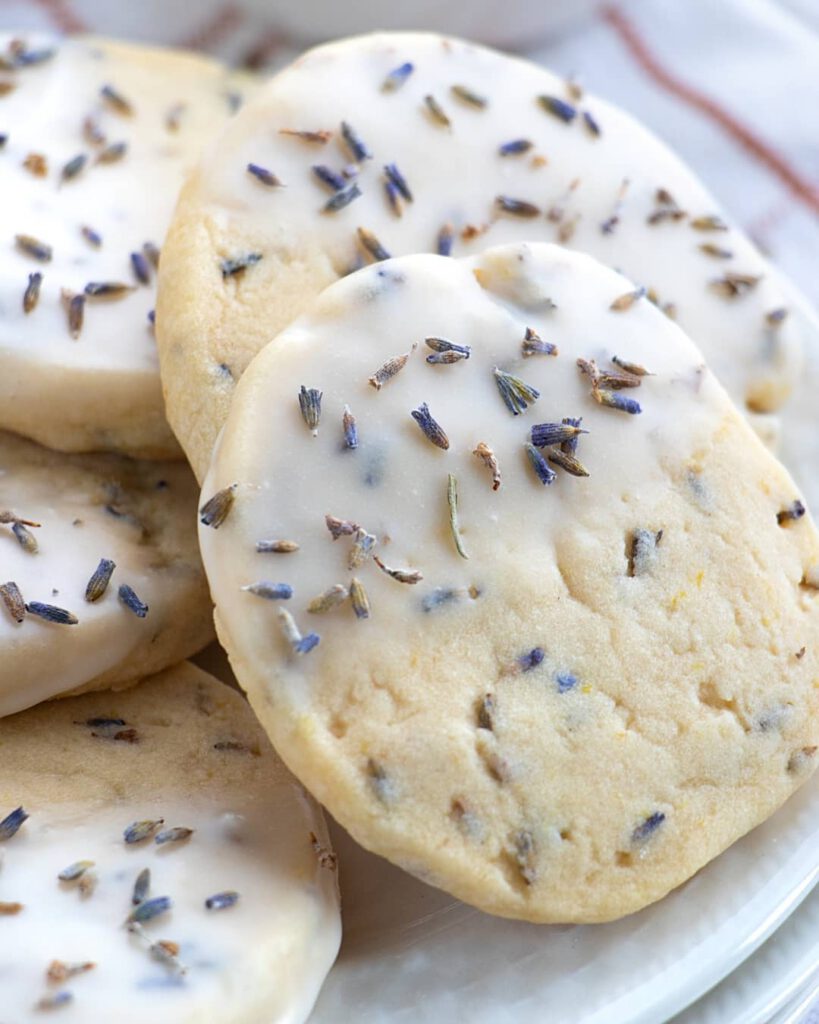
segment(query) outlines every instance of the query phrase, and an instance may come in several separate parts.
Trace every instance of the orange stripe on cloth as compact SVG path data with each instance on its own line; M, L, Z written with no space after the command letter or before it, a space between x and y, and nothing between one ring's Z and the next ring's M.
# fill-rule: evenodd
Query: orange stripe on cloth
M775 150L711 98L669 72L654 55L629 18L617 6L606 6L601 9L602 16L615 31L643 71L664 89L703 114L718 125L785 185L792 195L815 213L819 214L819 187L806 180Z
M35 0L36 4L44 10L55 29L67 34L87 32L89 28L82 19L76 14L69 0Z

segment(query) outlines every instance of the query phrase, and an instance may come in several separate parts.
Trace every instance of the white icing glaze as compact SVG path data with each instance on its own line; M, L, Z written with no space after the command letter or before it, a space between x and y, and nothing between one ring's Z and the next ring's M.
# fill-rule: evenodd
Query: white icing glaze
M39 549L32 555L19 544L8 524L0 526L0 584L14 580L26 601L37 601L69 610L80 620L77 625L52 624L30 614L19 625L0 602L0 715L7 715L78 687L106 673L118 673L111 681L122 683L149 668L154 670L200 648L208 639L207 596L190 519L194 511L195 491L189 469L177 463L133 464L113 456L66 456L50 452L6 434L0 434L0 509L42 524L30 529ZM85 600L86 584L102 558L112 559L117 565L105 595L92 604ZM127 582L150 611L140 619L118 600L118 587ZM174 634L174 653L159 664L153 659L158 643L167 647L169 634ZM105 510L110 506L121 515Z
M155 269L148 287L137 282L129 257L148 241L160 247L184 173L228 111L229 77L218 63L190 55L148 50L91 39L63 41L51 61L0 75L0 81L14 86L0 101L0 130L9 136L0 153L0 239L5 250L0 285L0 425L64 450L118 449L159 458L178 451L164 419L155 343L147 315L154 305ZM60 291L80 292L89 282L114 281L136 286L123 300L88 300L80 337L72 340ZM15 235L27 234L52 246L53 259L39 262L15 248ZM22 309L23 294L31 272L44 274L38 304L28 315ZM133 116L121 116L100 98L100 89L109 84L133 106ZM115 163L94 162L106 145L127 142L127 153ZM61 183L61 169L81 152L89 158L78 177ZM94 147L83 138L83 120L91 115L107 141ZM41 178L24 169L23 161L34 152L47 158L48 174ZM102 236L102 245L95 249L80 233L86 224ZM168 113L181 104L176 131L167 128ZM56 44L51 39L27 38L33 50ZM0 35L0 50L5 51L12 35Z
M264 258L239 284L231 314L236 326L231 342L239 351L231 367L237 375L251 355L246 338L272 317L277 331L322 287L366 257L355 241L358 226L372 231L391 255L436 250L438 232L449 221L455 228L454 255L467 255L490 245L517 240L564 241L656 291L660 304L673 303L680 324L702 349L712 368L740 406L747 400L755 411L775 410L789 396L801 366L799 335L787 322L774 332L765 325L764 314L788 303L778 280L753 246L738 230L704 232L692 229L693 219L721 213L711 195L671 151L629 116L591 95L576 102L577 116L570 126L543 110L536 97L546 93L569 101L566 83L544 69L464 42L428 35L396 33L360 37L323 46L303 56L260 90L208 151L190 190L183 214L200 217L221 250L258 251ZM311 173L311 164L327 164L338 173L352 159L338 129L342 120L349 122L375 157L360 163L356 180L363 194L337 213L320 212L333 193ZM398 217L385 199L383 166L395 162L415 196ZM708 285L728 271L763 277L746 295L726 299ZM540 212L530 219L499 213L494 203L499 194L534 203ZM652 225L657 189L667 189L685 215ZM277 133L276 129L325 129L335 133L327 146L311 144ZM381 87L387 73L407 60L416 68L400 89L386 93ZM268 167L287 188L262 188L245 170L249 161ZM487 99L486 109L477 109L453 96L451 86L462 83ZM520 155L500 156L499 145L518 139L530 140L533 148ZM444 109L451 127L437 123L423 102L431 94ZM624 180L629 182L615 227L608 234L600 227L613 215ZM699 247L709 243L729 251L729 260L706 255ZM582 119L590 111L603 133L594 138ZM213 286L233 293L234 283L219 284L214 260ZM282 275L290 292L282 295L276 276ZM207 432L210 404L198 427ZM470 241L461 234L471 226L478 230Z
M108 1021L190 1024L216 1020L241 1024L302 1024L338 949L340 929L335 872L320 865L310 840L311 831L329 851L322 813L278 762L264 739L268 770L241 777L224 759L254 757L243 751L215 755L211 749L189 750L189 756L212 761L213 776L194 793L160 750L108 748L112 760L131 755L140 772L134 797L127 783L106 796L88 792L88 783L77 764L77 801L48 800L32 777L3 762L2 817L8 800L20 800L30 816L13 838L1 843L0 899L24 904L19 914L0 917L0 983L3 989L3 1019L13 1023L42 1020L49 1015L34 1008L40 997L69 990L74 999L55 1013L69 1024ZM170 896L172 909L143 925L146 941L128 932L123 923L132 910L134 880L145 867L151 871L148 898ZM135 820L164 818L164 827L183 826L195 829L189 840L159 846L151 839L127 845L122 831ZM76 882L58 882L58 873L77 860L93 860L97 886L84 898ZM97 967L61 984L47 984L45 971L54 959L70 964L89 961ZM153 960L146 946L161 940L177 943L182 971ZM84 739L85 729L65 721L48 735L58 750L78 741L64 732L73 729ZM239 892L239 901L223 910L207 910L204 900L223 891ZM183 723L161 742L192 746ZM153 731L163 723L160 692L156 710L147 716ZM111 783L98 760L95 785ZM107 694L96 698L107 708L123 698ZM208 696L223 687L211 679ZM146 718L146 708L132 720L138 725ZM90 739L89 749L111 741ZM124 697L140 699L141 686ZM257 728L246 710L248 730ZM93 706L82 704L81 718ZM69 698L67 711L78 703Z
M235 501L219 528L200 526L200 545L217 607L217 628L243 687L285 761L358 841L485 910L543 921L607 920L657 899L773 810L799 783L784 767L791 750L815 744L814 654L793 655L816 634L816 601L800 582L818 560L816 531L805 516L793 530L776 519L798 497L793 482L748 430L692 342L644 298L622 313L609 307L634 285L584 255L536 243L497 247L466 261L415 254L367 268L324 291L311 309L259 353L240 383L201 495L204 500L235 484ZM523 450L533 424L558 423L565 417L583 417L577 454L590 476L575 478L558 468L549 488L538 482ZM643 406L637 416L597 404L576 359L595 359L603 372L614 355L651 371L639 387L616 393ZM350 570L351 538L332 539L324 520L326 513L359 524L378 539L375 551L389 568L422 572L415 586L393 581L370 559ZM369 620L355 618L350 600L321 615L307 611L313 597L356 576L365 585L371 610ZM495 365L520 377L541 395L522 415L511 416L492 377ZM536 885L521 882L509 836L529 827L543 864ZM663 531L656 574L629 565L636 529ZM660 842L619 858L637 824L658 810L668 823ZM428 335L471 347L470 359L444 366L426 364ZM432 446L409 413L424 402L449 437L448 451ZM468 560L457 553L447 514L447 474L457 477L461 533ZM284 607L303 635L320 634L309 653L295 654L277 619ZM324 392L316 436L300 416L301 386ZM493 690L501 707L498 733L476 724L476 705ZM367 383L378 367L417 345L403 368L378 391ZM293 597L277 604L246 590L260 580L293 585ZM558 356L521 356L526 327L558 347ZM482 440L497 456L503 484L493 493L490 471L471 453ZM356 418L359 444L353 452L342 446L342 413L347 404ZM290 538L301 546L291 555L256 553L257 541ZM475 809L473 832L452 822L457 803ZM539 647L540 669L523 675L516 660Z

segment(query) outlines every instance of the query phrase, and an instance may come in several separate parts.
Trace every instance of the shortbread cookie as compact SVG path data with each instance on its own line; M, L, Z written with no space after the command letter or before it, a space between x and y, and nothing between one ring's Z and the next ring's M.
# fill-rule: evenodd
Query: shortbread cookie
M212 636L209 598L195 533L196 486L189 468L178 462L141 463L110 455L61 455L9 434L0 435L0 716L16 712L46 699L80 689L118 688L175 663L203 647Z
M0 310L0 425L63 451L112 450L153 458L178 457L179 449L165 421L153 327L154 292L160 248L182 178L237 101L226 70L214 61L186 53L149 49L95 39L51 40L17 38L6 32L0 36L0 235L4 249Z
M630 117L540 67L469 44L432 35L393 33L360 37L314 49L268 83L226 127L184 187L165 248L160 285L158 338L169 420L201 479L236 382L252 356L300 312L321 289L364 262L411 252L469 255L495 243L516 240L557 241L592 255L627 274L700 345L714 371L738 403L757 413L771 412L786 400L800 369L799 329L782 316L787 303L777 278L749 241L732 226L711 195L667 148Z
M203 491L200 543L217 610L217 629L255 710L287 765L360 843L486 911L536 921L602 921L637 910L669 891L773 811L810 774L819 737L816 682L819 657L819 538L791 479L756 437L682 331L645 298L629 304L634 284L582 254L538 243L501 246L463 261L418 254L369 267L328 288L305 314L255 357L238 388Z
M170 1024L219 1021L228 1024L298 1024L305 1019L338 949L340 928L335 867L321 812L284 768L242 697L193 665L182 664L119 694L90 694L42 706L0 721L0 940L4 1019L18 1023L43 1019L45 1010L59 1009L59 1020L79 1024L107 1021Z

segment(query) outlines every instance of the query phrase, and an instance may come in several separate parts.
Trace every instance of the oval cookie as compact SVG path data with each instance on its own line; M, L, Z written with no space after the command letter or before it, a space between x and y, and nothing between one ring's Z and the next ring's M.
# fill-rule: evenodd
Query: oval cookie
M0 425L63 451L114 450L151 458L178 457L179 449L165 420L153 327L154 292L160 248L182 178L232 107L233 91L227 71L214 61L182 52L155 50L90 38L61 41L0 35L0 92L2 96L0 170L0 240L4 248L0 304Z
M282 765L242 697L192 665L182 664L119 694L89 694L45 705L0 721L0 936L5 1015L16 1022L40 1020L53 1008L63 1022L121 1021L303 1022L338 949L340 929L335 864L320 811Z
M187 466L177 462L137 462L111 455L68 455L56 453L10 434L0 434L0 715L16 712L47 699L79 689L121 687L176 662L203 647L211 637L210 602L198 550L193 518L196 506L195 483Z
M169 419L201 480L236 381L253 355L300 312L320 290L355 267L382 257L423 251L466 256L498 243L516 240L555 241L588 253L625 273L691 335L735 400L755 413L771 412L787 400L801 364L800 327L780 318L788 302L772 270L689 170L658 140L627 115L538 66L467 43L430 34L382 33L330 44L309 52L261 88L208 151L183 189L166 245L160 285L158 338Z
M312 308L259 354L241 381L203 490L200 541L222 641L260 719L289 767L360 843L486 911L541 922L603 921L637 910L668 892L780 805L811 771L817 744L818 537L790 477L758 440L682 331L646 300L617 310L634 284L586 256L545 244L515 244L462 260L416 254L364 269L324 291Z

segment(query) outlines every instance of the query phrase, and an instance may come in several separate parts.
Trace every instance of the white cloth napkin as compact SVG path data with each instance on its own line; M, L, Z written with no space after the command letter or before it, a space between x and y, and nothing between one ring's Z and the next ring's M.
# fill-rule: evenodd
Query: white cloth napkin
M516 48L559 72L578 75L587 87L628 109L668 142L697 172L755 242L819 305L819 3L815 0L626 0L601 6L593 0L471 0L469 5L445 5L427 0L403 0L397 15L380 0L302 0L300 4L262 0L149 0L112 3L108 0L0 0L0 28L90 32L207 50L233 62L273 68L316 39L378 27L431 28L464 34ZM819 1001L802 1017L802 1024L819 1024Z

